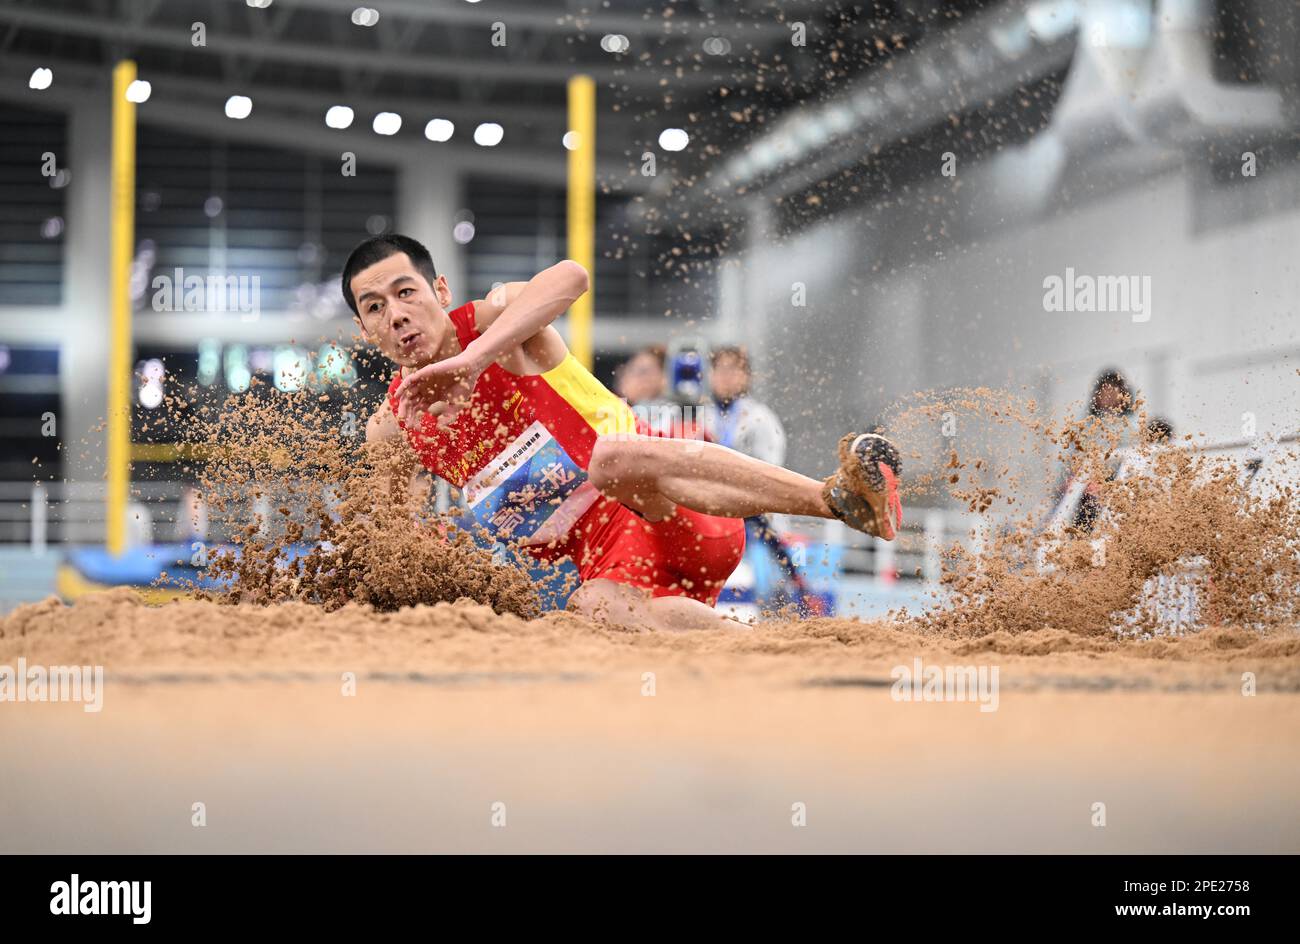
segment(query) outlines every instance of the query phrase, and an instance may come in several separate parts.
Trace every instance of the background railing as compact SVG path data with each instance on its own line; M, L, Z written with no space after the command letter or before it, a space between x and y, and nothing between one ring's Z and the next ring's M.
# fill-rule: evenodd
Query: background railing
M992 533L1011 524L1006 515L979 515L953 508L909 506L895 542L885 542L852 530L835 520L775 515L774 524L796 564L802 564L806 575L834 573L836 592L845 613L874 614L897 605L926 606L940 583L942 554L956 543L977 555ZM80 483L0 481L0 614L20 602L41 598L54 591L54 570L63 548L81 545L102 546L104 533L104 485L97 483ZM133 483L127 531L130 545L201 541L211 546L226 542L233 528L260 511L270 515L271 499L245 498L248 507L224 521L217 515L195 527L190 483L175 481L141 481ZM1300 488L1300 465L1295 460L1297 435L1273 441L1227 442L1204 448L1214 453L1231 455L1255 489ZM435 507L446 510L449 502L444 482L430 494ZM818 556L834 557L832 568Z
M104 543L105 505L105 486L98 483L41 483L0 481L0 545L27 545L35 552L42 553L52 544L100 544ZM175 532L180 500L186 486L180 482L134 482L133 486L128 529L140 537L147 524L152 540L171 540Z
M848 528L838 521L812 518L784 518L778 522L779 528L812 544L840 548L841 568L846 575L874 577L882 582L919 579L929 582L939 579L941 549L958 540L969 542L973 533L979 535L989 522L983 517L941 508L910 508L896 542L883 542ZM50 546L102 544L104 532L104 486L97 483L37 483L0 481L0 544L15 549L24 545L35 553L44 553ZM129 529L136 544L188 539L193 533L191 526L181 530L186 482L133 482ZM222 541L220 522L214 522L208 540ZM438 494L438 505L446 504L446 496Z

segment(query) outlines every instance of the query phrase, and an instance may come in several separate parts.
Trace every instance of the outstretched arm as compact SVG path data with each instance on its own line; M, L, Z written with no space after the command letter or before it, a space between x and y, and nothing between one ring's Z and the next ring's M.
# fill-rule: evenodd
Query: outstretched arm
M544 371L558 365L567 353L563 340L550 324L587 290L589 281L585 268L567 259L539 273L527 283L511 283L484 300L475 302L475 319L481 333L462 353L411 372L398 388L399 416L406 423L418 412L427 412L438 417L440 426L450 422L467 405L478 377L491 363L514 360L521 373Z
M484 367L522 347L526 355L544 370L554 366L568 351L558 333L549 326L589 288L589 275L581 265L570 260L564 260L538 274L526 283L510 283L491 293L486 299L475 302L475 321L482 335L466 349Z

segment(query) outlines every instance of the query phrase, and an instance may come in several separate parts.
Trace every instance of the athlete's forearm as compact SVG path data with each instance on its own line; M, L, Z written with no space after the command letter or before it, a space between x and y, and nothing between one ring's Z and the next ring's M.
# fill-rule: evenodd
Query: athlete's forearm
M564 260L534 276L515 297L506 304L497 318L468 349L485 365L542 331L571 306L574 301L587 291L589 284L588 272L579 264L570 260Z

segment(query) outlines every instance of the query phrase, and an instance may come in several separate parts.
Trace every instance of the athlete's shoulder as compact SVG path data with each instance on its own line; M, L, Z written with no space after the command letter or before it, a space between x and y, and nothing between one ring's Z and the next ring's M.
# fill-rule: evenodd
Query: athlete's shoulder
M498 319L509 303L526 283L504 283L494 288L486 297L469 302L464 306L471 310L474 327L481 334Z

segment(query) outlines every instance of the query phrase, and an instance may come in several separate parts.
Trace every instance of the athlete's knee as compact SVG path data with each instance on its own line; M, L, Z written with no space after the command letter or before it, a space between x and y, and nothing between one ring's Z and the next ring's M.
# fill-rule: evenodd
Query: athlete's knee
M600 438L594 446L588 469L589 479L598 490L604 492L635 483L654 479L654 466L648 445L645 441L636 439Z
M595 579L582 584L570 597L567 605L568 609L596 622L608 624L623 628L645 626L648 598L634 588L608 580Z

